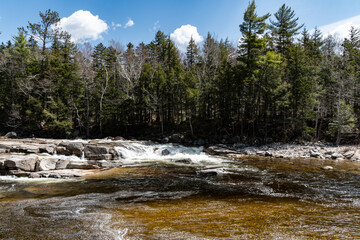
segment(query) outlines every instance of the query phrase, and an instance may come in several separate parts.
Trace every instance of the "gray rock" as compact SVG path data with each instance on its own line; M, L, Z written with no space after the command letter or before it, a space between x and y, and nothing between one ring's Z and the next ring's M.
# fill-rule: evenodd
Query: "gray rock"
M200 176L207 177L215 176L219 175L219 171L218 173L217 169L202 169L204 170L200 170L199 173Z
M39 153L40 151L39 146L29 144L21 143L20 144L13 146L10 148L10 152L15 153L24 153L28 154L35 153Z
M166 156L170 154L170 151L167 149L165 149L161 151L161 155L164 156Z
M116 159L118 154L117 153L113 147L109 146L89 145L85 147L84 152L85 158L87 158L89 160L111 160Z
M352 157L349 159L352 161L360 161L360 152L356 151Z
M14 132L8 132L4 137L7 139L13 139L17 138L17 134Z
M68 164L69 164L70 160L63 159L59 159L56 164L55 169L58 170L66 169Z
M183 135L179 134L174 134L169 137L169 138L171 142L177 143L181 143L183 141L184 137Z
M84 150L84 145L80 142L61 142L57 148L56 149L58 154L61 155L74 155L80 157L82 156L83 148Z
M312 150L310 152L310 157L315 158L319 158L321 154L319 152Z
M67 166L66 168L69 169L99 169L99 166L92 164L88 161L70 161Z
M223 147L222 148L223 144L222 146L211 146L207 148L206 147L203 151L209 154L214 155L221 155L234 154L238 153L236 151Z
M355 152L356 151L347 151L342 155L346 158L349 159L354 156Z
M265 152L263 151L258 151L257 150L256 155L261 156L265 156Z
M50 158L40 158L37 162L36 166L36 170L41 171L55 170L56 168L57 162L60 160L57 158L53 158L54 157Z
M174 163L191 164L192 162L190 158L186 158L188 159L178 159L174 160Z
M14 170L19 170L31 172L35 171L36 163L38 161L38 157L37 156L21 155L8 155L8 156L4 162L4 165L5 169Z
M54 154L55 148L55 146L53 145L47 145L49 146L40 147L39 149L40 153L43 153Z
M40 178L41 176L39 173L31 172L29 176L29 178Z
M272 157L273 156L272 153L271 153L268 151L266 151L265 154L266 157Z
M19 177L30 177L30 174L32 173L25 171L23 171L18 169L16 170L8 170L7 173L9 175L11 175Z
M331 157L333 159L338 159L343 157L340 153L336 153L336 152L332 154Z

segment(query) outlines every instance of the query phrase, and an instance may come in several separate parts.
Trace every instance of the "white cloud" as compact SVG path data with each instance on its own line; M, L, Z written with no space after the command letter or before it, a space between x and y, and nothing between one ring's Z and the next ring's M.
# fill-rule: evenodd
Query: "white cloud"
M360 15L354 17L343 20L333 23L319 27L319 29L322 33L325 38L329 35L335 35L341 39L348 38L350 29L352 26L356 28L360 28Z
M116 31L116 29L121 27L122 25L118 23L112 22L111 25L114 31L115 29Z
M152 29L154 32L158 30L159 28L160 30L160 22L158 21L157 20L154 24L153 28Z
M181 51L185 52L188 44L192 37L197 44L203 41L204 38L199 34L196 27L189 24L185 25L183 25L179 28L178 28L172 33L170 35L171 40L173 40L179 49Z
M128 22L125 24L124 28L126 28L134 26L135 24L133 20L129 18Z
M62 18L58 24L63 30L71 34L72 41L77 42L82 42L86 40L96 40L102 38L101 34L107 31L109 27L104 20L100 19L98 15L93 15L90 11L79 10L75 12L71 16Z

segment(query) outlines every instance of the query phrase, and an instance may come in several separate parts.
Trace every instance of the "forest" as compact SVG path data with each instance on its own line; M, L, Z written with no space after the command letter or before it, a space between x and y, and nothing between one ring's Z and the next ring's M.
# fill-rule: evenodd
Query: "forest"
M244 141L255 139L262 141L330 141L337 144L358 140L360 120L360 88L359 79L360 57L360 30L352 27L347 38L342 39L329 35L324 38L319 29L308 31L290 7L284 4L274 13L257 14L255 1L251 1L243 15L243 20L239 25L239 42L236 46L225 39L218 40L210 32L199 46L191 39L185 52L181 52L167 34L159 30L150 43L128 44L124 46L115 41L93 45L88 43L74 44L69 34L56 27L56 23L60 20L58 12L50 10L39 13L39 22L18 28L18 34L0 46L0 131L3 134L12 130L22 136L48 137L57 138L121 136L136 137L150 135L159 137L179 132L189 139L230 139L235 137Z

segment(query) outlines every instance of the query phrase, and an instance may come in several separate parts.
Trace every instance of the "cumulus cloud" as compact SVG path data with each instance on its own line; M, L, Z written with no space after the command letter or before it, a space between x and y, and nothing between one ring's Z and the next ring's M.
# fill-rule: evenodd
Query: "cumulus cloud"
M343 20L333 23L319 27L319 30L322 32L324 37L326 37L329 35L335 35L341 39L348 38L349 36L349 32L352 26L356 28L360 28L360 15L354 17Z
M183 25L179 28L178 28L172 33L170 35L171 40L173 40L179 49L181 51L185 52L188 44L192 37L197 44L203 41L204 38L199 34L196 27L189 24L185 25Z
M129 18L128 22L125 24L124 28L126 28L134 26L134 24L135 24L133 20Z
M77 42L82 42L86 40L96 40L102 38L101 34L107 31L109 27L105 21L100 19L98 15L94 15L88 11L81 10L74 12L71 16L62 18L58 24L61 29L71 34L72 41Z

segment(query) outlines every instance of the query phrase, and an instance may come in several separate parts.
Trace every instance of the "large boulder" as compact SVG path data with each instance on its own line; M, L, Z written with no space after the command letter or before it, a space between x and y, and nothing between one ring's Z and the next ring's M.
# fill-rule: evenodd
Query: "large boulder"
M32 172L36 170L36 164L38 160L38 158L37 156L27 155L8 155L6 158L6 159L3 164L4 164L4 168L8 170L20 170L25 171Z
M57 154L61 155L65 155L69 156L70 155L74 155L80 157L82 156L83 148L84 150L84 145L80 142L61 142L57 148L56 147Z
M40 153L47 153L52 155L53 154L54 154L55 149L55 145L45 145L47 146L43 146L39 148Z
M66 159L59 159L56 164L56 165L55 169L58 170L66 169L68 164L70 163L70 160Z
M169 138L170 141L174 143L180 143L184 140L184 136L180 134L172 134Z
M42 171L55 170L56 168L57 163L59 160L58 158L50 157L48 158L41 158L37 161L36 166L36 170L38 171Z
M84 154L86 159L91 160L112 160L117 158L117 153L114 148L110 146L92 145L87 145L84 150Z

